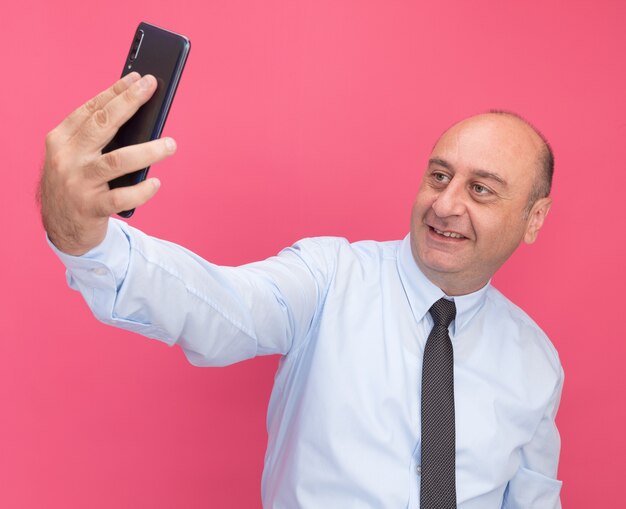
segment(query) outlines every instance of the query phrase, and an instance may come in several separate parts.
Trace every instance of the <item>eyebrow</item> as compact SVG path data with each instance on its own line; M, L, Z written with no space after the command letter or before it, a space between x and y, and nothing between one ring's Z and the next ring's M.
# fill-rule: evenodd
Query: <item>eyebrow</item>
M501 176L496 173L480 169L471 169L472 174L482 178L494 180L506 188L507 183ZM454 171L454 166L446 160L438 158L430 158L429 161L429 166L435 164L443 167L449 170Z

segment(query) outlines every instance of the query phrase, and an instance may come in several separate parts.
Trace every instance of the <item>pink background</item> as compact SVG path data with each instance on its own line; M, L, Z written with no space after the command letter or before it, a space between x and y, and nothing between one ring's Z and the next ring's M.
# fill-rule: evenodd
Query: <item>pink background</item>
M62 267L45 243L34 200L45 134L71 110L118 78L136 24L143 19L187 34L192 39L192 53L165 131L179 142L179 154L152 169L164 184L156 200L140 209L130 223L156 235L181 243L217 263L236 264L270 256L303 236L338 235L354 240L399 238L408 231L409 210L430 148L443 129L464 116L495 107L516 110L536 123L550 139L556 154L555 205L536 245L521 248L494 280L497 286L542 325L560 352L567 376L558 422L563 441L560 471L564 508L616 507L623 498L625 352L624 297L626 241L623 230L626 145L625 3L620 1L499 1L215 0L211 1L111 0L104 2L26 0L4 4L0 20L3 69L0 102L1 233L0 446L0 508L260 507L260 476L266 439L264 418L277 358L264 358L223 369L194 369L179 350L96 323L79 295L66 289Z

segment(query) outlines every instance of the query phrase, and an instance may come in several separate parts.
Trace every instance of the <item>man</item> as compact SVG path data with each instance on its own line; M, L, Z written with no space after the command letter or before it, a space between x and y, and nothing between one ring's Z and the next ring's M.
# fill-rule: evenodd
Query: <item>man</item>
M266 508L359 508L557 508L561 483L556 478L560 442L554 421L564 377L555 349L533 321L489 284L490 278L522 242L534 242L551 205L552 156L548 144L529 124L512 114L490 113L463 120L445 132L433 149L413 209L410 234L403 241L350 243L338 238L306 239L268 260L236 268L215 266L181 247L148 236L109 215L141 205L157 193L158 181L153 178L132 188L108 190L107 181L173 155L176 143L167 138L101 155L101 151L113 134L155 91L154 77L131 74L74 112L49 134L41 190L42 219L53 247L67 267L71 287L80 290L98 319L181 347L193 365L221 365L263 354L283 354L268 410L268 441L262 489Z

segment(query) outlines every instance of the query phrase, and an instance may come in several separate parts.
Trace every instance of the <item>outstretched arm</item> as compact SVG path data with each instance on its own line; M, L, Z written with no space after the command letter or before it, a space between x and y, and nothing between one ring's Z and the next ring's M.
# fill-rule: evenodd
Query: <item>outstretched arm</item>
M306 340L323 302L334 269L333 254L337 244L334 240L306 239L266 260L238 267L216 266L178 245L149 236L119 220L111 219L106 237L103 242L82 256L72 256L55 250L67 268L68 284L81 293L94 314L102 322L160 340L170 345L179 344L192 364L206 366L224 365L265 354L286 354L295 346Z

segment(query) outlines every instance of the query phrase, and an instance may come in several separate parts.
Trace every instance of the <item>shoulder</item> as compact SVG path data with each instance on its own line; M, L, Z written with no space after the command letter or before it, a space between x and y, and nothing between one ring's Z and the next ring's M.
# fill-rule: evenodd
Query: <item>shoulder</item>
M364 262L379 261L383 259L396 259L400 241L384 241L364 240L352 242L345 238L339 237L326 236L324 237L315 237L305 238L300 240L290 247L283 250L283 253L293 251L301 254L304 256L310 256L327 260L334 259L343 259Z
M556 378L562 378L562 370L558 352L546 334L541 328L527 313L496 289L490 286L486 298L491 312L495 313L506 332L507 341L513 342L519 355L537 368L541 365Z
M389 241L383 242L368 240L351 242L345 238L328 236L301 239L292 246L283 250L279 255L283 257L287 256L296 257L303 262L317 279L328 281L338 278L340 279L349 278L354 282L358 280L369 280L381 277L383 265L390 262L395 266L395 262L400 241Z

